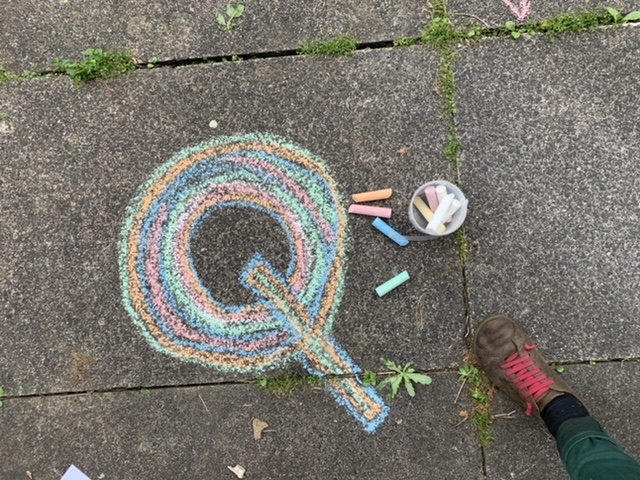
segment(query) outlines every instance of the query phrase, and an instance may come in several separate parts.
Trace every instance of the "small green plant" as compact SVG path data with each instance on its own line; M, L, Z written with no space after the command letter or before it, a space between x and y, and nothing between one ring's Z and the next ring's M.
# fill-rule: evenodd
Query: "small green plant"
M34 70L26 70L19 74L13 73L7 70L0 64L0 84L9 82L13 81L17 81L26 80L42 76L40 73Z
M403 368L391 361L381 358L382 364L394 373L380 383L377 388L381 390L389 386L391 390L389 395L390 399L395 398L399 392L400 387L403 383L408 394L411 398L415 396L415 388L413 384L431 385L433 379L427 375L417 373L415 369L411 368L412 362L407 363Z
M463 31L462 35L468 39L472 39L479 38L484 34L490 30L488 29L484 29L476 26L470 25Z
M9 118L9 114L1 113L0 114L0 121L3 121Z
M481 374L478 368L474 366L470 365L464 365L459 368L459 381L463 382L467 382L476 387L480 387L482 383Z
M393 46L396 47L407 47L415 45L420 42L420 38L418 37L402 37L404 38L395 39L393 42Z
M590 366L595 366L596 364L596 362L592 360L589 360L588 363Z
M623 17L621 13L617 9L610 7L605 8L609 14L612 18L615 24L623 25L629 22L636 21L640 20L640 11L633 11Z
M111 78L135 70L135 65L133 59L130 53L121 51L104 51L101 49L87 49L83 54L83 62L75 62L68 60L57 60L52 63L56 69L73 78L76 85L80 85L97 78Z
M0 408L3 404L2 398L4 397L4 391L2 387L0 387Z
M493 419L489 408L485 406L474 407L472 415L472 423L478 433L480 440L480 444L483 446L487 446L493 439L493 432L492 425Z
M563 373L565 369L563 365L553 365L553 368L559 373Z
M459 32L456 31L454 23L450 15L443 11L442 15L434 17L423 32L422 31L421 39L423 43L434 46L438 48L444 48L449 47L451 43L457 40L459 36Z
M472 422L478 433L481 445L486 446L493 438L492 423L491 400L492 391L483 380L482 372L476 367L471 365L464 365L459 368L459 381L470 385L470 395L473 403Z
M7 71L1 64L0 66L0 84L2 83L6 83L12 81L18 80L21 78L20 75Z
M323 386L325 381L324 378L312 375L298 375L291 373L286 373L286 374L276 377L267 378L259 375L255 380L255 383L264 388L271 393L279 397L283 397L291 394L296 390L304 386L319 387Z
M470 237L468 236L464 227L462 227L455 232L455 242L458 248L458 254L461 264L465 265L472 248L472 243Z
M151 69L155 67L159 61L158 57L154 56L147 64L147 68Z
M363 379L362 382L364 386L371 386L375 387L377 383L377 374L374 372L369 371L365 371L363 375Z
M245 10L245 5L239 2L235 8L232 4L227 4L226 11L227 18L221 13L216 13L216 21L229 32L237 27L237 23L234 21L242 16Z
M323 41L307 42L306 41L297 49L297 54L302 55L312 55L332 57L336 57L345 56L351 54L356 50L358 42L357 40L347 35L340 35L335 38Z
M517 30L516 24L512 21L507 21L504 26L509 31L511 35L514 39L518 39L522 34L522 33L518 28Z
M140 393L142 394L145 394L149 393L149 389L148 387L144 387L140 389Z
M242 58L237 55L233 55L229 58L231 59L223 58L222 59L222 63L226 63L239 62L243 61L243 58Z

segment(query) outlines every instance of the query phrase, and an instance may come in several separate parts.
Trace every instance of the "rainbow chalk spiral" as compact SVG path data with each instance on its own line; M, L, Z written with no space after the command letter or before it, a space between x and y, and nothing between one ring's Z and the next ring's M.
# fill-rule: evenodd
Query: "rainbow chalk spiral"
M254 373L281 367L288 361L298 361L313 375L333 375L357 374L362 372L331 335L332 324L341 298L344 280L346 213L341 204L336 186L320 159L281 138L261 133L235 137L224 137L184 150L154 172L129 205L122 233L119 260L123 301L126 309L151 345L158 350L181 359L229 372ZM278 272L257 252L239 275L240 284L253 293L257 301L247 305L228 305L216 300L215 293L207 290L199 278L190 254L190 245L203 220L226 208L246 208L266 214L275 220L287 235L291 259L286 272ZM385 419L388 409L372 387L364 387L356 377L332 378L325 384L338 403L342 405L371 433Z

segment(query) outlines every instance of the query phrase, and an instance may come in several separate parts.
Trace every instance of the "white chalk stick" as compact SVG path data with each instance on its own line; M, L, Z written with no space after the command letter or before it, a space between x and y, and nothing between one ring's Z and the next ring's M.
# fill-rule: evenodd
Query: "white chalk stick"
M444 223L448 223L452 221L452 217L455 213L461 206L461 202L456 199L454 199L450 207L445 216L445 217Z
M428 224L426 228L426 232L431 235L437 235L438 227L443 224L446 215L455 197L456 196L452 193L443 198L434 214L433 218Z
M447 193L446 187L443 185L437 185L435 189L438 200L438 202L442 202L445 197L446 197Z

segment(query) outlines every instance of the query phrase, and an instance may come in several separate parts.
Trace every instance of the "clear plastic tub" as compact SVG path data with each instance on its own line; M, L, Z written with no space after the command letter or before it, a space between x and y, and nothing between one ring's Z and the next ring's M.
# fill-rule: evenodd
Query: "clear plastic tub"
M455 232L463 223L466 217L468 201L461 190L456 186L449 182L441 180L436 180L427 183L418 188L413 195L409 207L409 218L414 228L423 234L433 237L441 237ZM426 187L431 186L437 186L442 185L446 187L448 193L453 193L462 206L454 213L450 222L445 224L445 231L439 235L430 235L426 229L428 223L419 211L414 204L414 200L418 195L426 202L424 192Z

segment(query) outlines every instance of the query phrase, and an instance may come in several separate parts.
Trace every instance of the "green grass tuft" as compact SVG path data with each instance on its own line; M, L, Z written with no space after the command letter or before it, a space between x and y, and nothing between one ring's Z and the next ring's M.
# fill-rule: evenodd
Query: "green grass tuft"
M0 64L0 84L16 81L29 80L27 79L37 78L42 76L39 72L32 70L26 70L19 74L16 74L8 71Z
M290 395L296 390L305 386L318 387L322 387L325 382L324 378L311 375L297 375L293 373L286 373L276 377L267 378L259 375L254 382L271 393L279 397L282 397Z
M472 416L472 423L478 434L481 446L487 446L493 439L493 430L492 426L493 420L492 408L493 390L481 370L474 366L470 365L463 365L459 370L459 381L464 382L468 386L473 407Z
M455 242L458 249L458 254L461 264L465 265L472 248L472 244L471 239L468 235L464 226L455 231Z
M357 40L347 35L341 35L331 39L323 41L305 42L297 49L297 54L302 55L311 55L333 57L337 57L349 55L355 52L358 44Z
M92 80L99 78L112 78L135 70L135 64L130 53L122 51L104 51L101 49L87 49L83 54L83 62L75 62L68 60L57 60L52 63L56 69L73 78L76 85L80 85Z
M421 37L404 37L396 39L393 42L393 46L396 47L407 47L412 46L417 44L421 42Z

